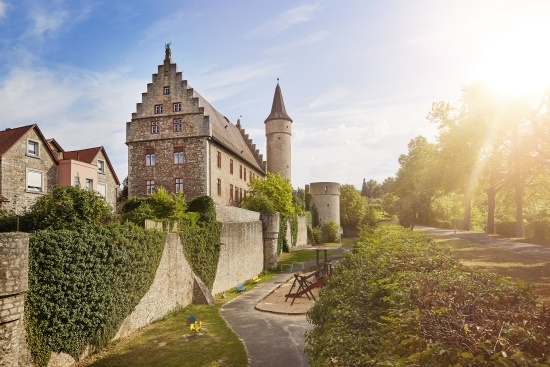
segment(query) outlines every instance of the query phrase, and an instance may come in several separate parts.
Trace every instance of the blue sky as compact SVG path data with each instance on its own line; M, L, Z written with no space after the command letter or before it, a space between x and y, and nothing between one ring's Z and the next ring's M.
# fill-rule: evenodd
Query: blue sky
M269 115L277 77L280 82L288 114L293 118L292 184L297 187L313 181L332 181L360 186L363 178L381 180L396 173L398 156L406 151L409 140L421 134L434 141L436 130L425 118L433 101L456 101L463 86L476 79L506 80L514 71L509 68L528 69L530 60L550 61L547 54L531 49L520 51L533 57L517 59L518 47L533 44L532 48L542 48L536 37L550 34L546 24L550 23L550 1L433 0L342 1L202 1L0 0L0 129L37 123L47 138L53 137L67 150L104 145L120 179L127 175L127 148L125 144L125 126L157 68L164 58L164 43L172 42L172 58L191 85L234 123L242 114L241 122L261 151L265 152L264 120ZM516 61L508 66L503 59Z

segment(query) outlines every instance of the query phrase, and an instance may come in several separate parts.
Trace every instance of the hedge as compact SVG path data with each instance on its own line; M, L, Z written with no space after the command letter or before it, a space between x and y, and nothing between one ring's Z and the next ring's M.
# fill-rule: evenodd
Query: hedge
M125 317L129 315L145 294L154 280L155 273L160 261L166 237L164 232L145 230L134 225L82 226L77 230L48 230L30 234L29 257L29 290L26 301L26 325L32 357L38 366L46 366L51 352L65 352L77 360L88 344L98 348L105 346L115 335Z
M429 239L423 234L392 226L386 226L371 232L363 231L357 245L335 270L334 275L322 290L319 299L306 316L314 328L306 334L309 362L315 366L545 366L550 362L550 314L547 307L540 307L528 287L491 274L464 268L451 256L450 249Z

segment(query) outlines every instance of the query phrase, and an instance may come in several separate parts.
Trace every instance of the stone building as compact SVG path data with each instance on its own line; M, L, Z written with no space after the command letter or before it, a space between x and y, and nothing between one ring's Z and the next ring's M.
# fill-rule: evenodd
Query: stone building
M306 186L306 192L309 192L310 196L310 210L316 210L318 215L319 223L333 220L340 227L340 184L333 182L316 182Z
M2 209L15 212L20 214L29 209L39 197L52 191L55 185L74 185L78 181L79 185L98 192L104 197L109 205L114 209L119 181L111 165L105 149L101 147L69 152L65 152L55 140L46 140L38 126L35 124L16 128L9 128L0 132L0 203Z
M169 192L174 193L183 192L188 200L200 195L210 195L217 204L231 205L239 202L246 193L248 183L255 177L264 178L271 166L264 161L263 157L241 125L240 120L235 124L219 112L183 79L182 72L179 72L176 64L172 63L170 46L166 45L164 64L158 66L158 72L152 75L152 83L147 84L147 92L142 94L142 102L138 103L130 121L126 125L126 143L128 147L128 195L142 197L149 195L157 188L162 186ZM266 134L274 136L268 139L268 152L273 152L274 156L267 158L275 160L278 156L284 158L284 165L274 165L276 172L280 172L290 179L290 151L281 154L283 149L290 150L290 119L285 111L280 88L277 84L271 115L266 119ZM270 150L270 142L277 142L277 148ZM286 167L283 172L279 167Z

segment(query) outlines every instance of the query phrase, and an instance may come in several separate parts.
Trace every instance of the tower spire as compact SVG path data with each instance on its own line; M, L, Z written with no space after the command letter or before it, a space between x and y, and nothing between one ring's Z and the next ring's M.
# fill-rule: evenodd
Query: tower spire
M265 121L266 122L275 119L279 119L286 120L292 122L292 119L288 115L286 111L279 82L279 78L277 78L277 85L275 91L271 112Z

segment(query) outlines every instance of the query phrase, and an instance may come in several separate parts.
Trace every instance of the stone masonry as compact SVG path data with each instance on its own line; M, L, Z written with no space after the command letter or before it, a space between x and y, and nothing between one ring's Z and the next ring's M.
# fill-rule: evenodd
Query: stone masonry
M24 304L24 294L28 289L28 245L29 243L28 234L12 233L0 234L0 366L5 367L14 367L19 366L20 359L24 357L25 346L19 344L25 339L21 337L24 332L23 324Z

